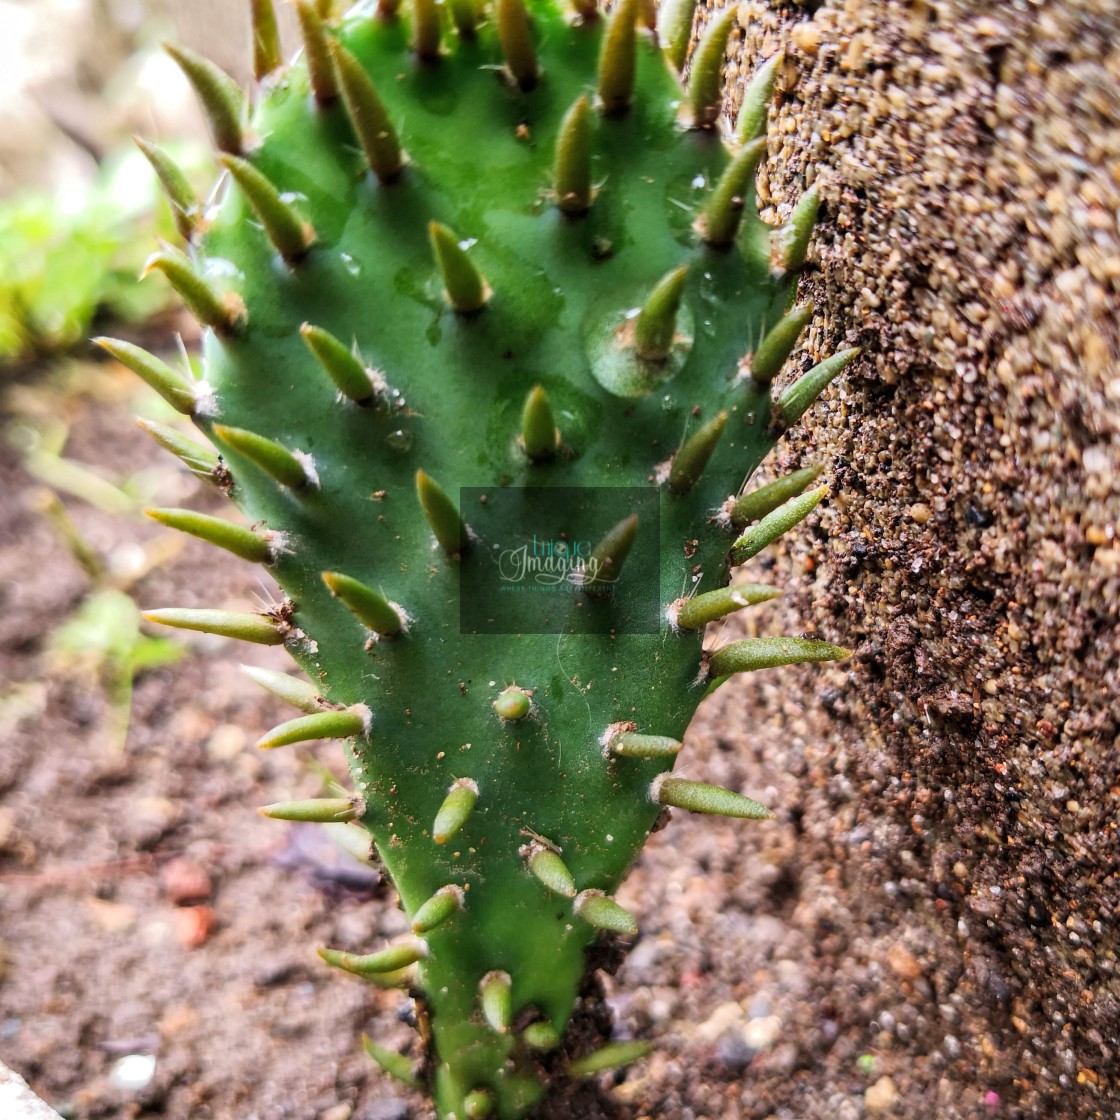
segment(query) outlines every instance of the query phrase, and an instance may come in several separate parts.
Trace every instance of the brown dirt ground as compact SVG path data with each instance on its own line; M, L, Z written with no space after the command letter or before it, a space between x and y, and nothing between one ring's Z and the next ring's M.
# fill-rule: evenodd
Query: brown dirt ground
M1116 962L1120 547L1120 380L1117 333L1120 187L1120 15L1110 0L1014 5L838 0L809 9L742 4L740 58L755 59L785 44L790 61L765 188L781 214L810 175L818 177L827 204L808 285L822 310L807 350L863 343L869 357L824 403L782 462L809 455L830 464L834 498L766 574L791 592L764 624L844 641L859 651L847 668L760 674L718 694L695 724L682 762L690 775L752 790L778 810L775 823L748 827L677 819L651 843L621 896L641 914L642 934L620 972L603 980L618 1032L655 1040L656 1054L588 1099L568 1098L561 1115L670 1118L1095 1117L1114 1113L1120 991ZM30 483L6 447L0 460L0 662L4 681L0 762L0 1056L72 1116L239 1120L428 1120L426 1106L373 1071L356 1044L363 1029L391 1046L410 1044L407 1003L324 973L309 950L315 943L396 933L402 924L384 890L329 890L276 858L292 834L252 812L307 783L298 753L253 754L251 738L282 715L234 670L242 650L200 641L191 660L140 678L127 750L114 756L104 740L104 702L90 682L48 671L44 638L78 603L87 581L29 502ZM160 499L189 487L130 427L125 386L81 373L66 395L8 392L8 409L63 411L74 424L68 454L114 473L138 470ZM265 590L254 570L215 570L202 549L189 548L138 585L140 601L242 605ZM202 946L186 950L164 869L178 857L206 868L217 926ZM70 504L85 535L124 561L153 528ZM109 1084L114 1060L134 1051L157 1056L155 1080L140 1095Z

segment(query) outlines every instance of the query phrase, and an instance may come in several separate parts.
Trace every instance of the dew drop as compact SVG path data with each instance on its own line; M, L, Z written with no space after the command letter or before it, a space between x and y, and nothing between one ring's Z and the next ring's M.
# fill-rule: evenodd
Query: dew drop
M389 447L395 451L402 453L407 452L411 449L413 442L413 436L411 430L401 429L397 429L386 435L385 440Z

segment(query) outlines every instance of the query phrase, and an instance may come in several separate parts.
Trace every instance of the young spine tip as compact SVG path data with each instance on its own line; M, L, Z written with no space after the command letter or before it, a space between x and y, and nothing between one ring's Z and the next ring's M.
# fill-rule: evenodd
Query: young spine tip
M538 384L527 395L521 418L521 441L527 458L534 463L545 461L553 457L559 445L559 433L556 427L553 413L547 392Z
M736 124L736 137L741 144L746 144L764 135L766 131L769 107L772 100L777 74L784 60L783 52L779 51L760 67L746 88L740 108Z
M250 0L250 9L252 44L252 64L254 77L259 83L282 66L283 59L275 10L273 0Z
M538 842L534 842L528 846L526 858L527 866L532 875L549 890L563 897L574 898L577 892L575 881L570 871L558 853Z
M147 508L143 511L147 517L167 527L187 533L232 553L241 558L255 563L270 564L275 558L274 544L271 539L243 526L237 525L224 519L184 509L164 508Z
M706 243L716 249L727 249L734 243L749 201L753 197L755 172L766 151L766 141L762 138L745 145L730 162L713 189L698 224L699 232Z
M135 373L177 411L185 415L193 415L198 395L193 384L166 364L142 348L126 341L103 337L98 337L91 340L119 362Z
M682 72L686 63L695 13L698 5L698 0L663 0L658 9L657 24L657 32L663 51L674 68L678 73Z
M588 98L582 94L569 109L562 120L557 139L553 170L553 193L558 209L571 216L583 215L590 209L593 197L591 137L591 112Z
M302 261L315 240L314 230L281 195L271 181L246 160L223 153L217 159L231 174L263 226L266 235L287 264L294 267Z
M851 650L818 640L790 637L747 638L730 644L711 653L708 663L708 676L717 679L741 672L748 672L788 665L843 660L851 656Z
M496 969L484 976L479 986L480 1003L484 1018L493 1031L499 1034L504 1034L508 1032L512 1019L512 982L508 973Z
M737 18L738 4L733 4L713 19L701 38L694 53L687 95L691 127L701 129L713 128L719 120L722 104L721 78L729 39Z
M284 746L323 739L344 739L369 733L370 715L368 708L360 704L347 709L323 711L295 718L273 728L256 742L257 747L263 749L273 749Z
M429 223L429 236L432 249L443 284L445 298L452 309L463 315L474 315L484 308L490 297L489 287L468 253L451 230L440 223L433 221Z
M733 527L741 530L749 523L765 516L790 499L800 495L821 473L824 465L813 465L792 472L755 490L736 498L727 509L727 519Z
M337 389L346 397L358 405L369 406L375 394L374 385L370 373L358 357L339 340L324 329L305 322L300 328L300 334L309 349Z
M333 596L337 597L358 620L368 629L382 637L389 638L396 636L402 629L401 615L383 595L355 579L342 573L328 571L321 573L321 578Z
M164 44L164 49L178 65L194 89L207 120L216 146L223 152L240 155L244 147L242 120L245 109L244 93L232 78L204 57L189 49L171 44Z
M790 499L746 530L736 539L731 548L731 565L738 565L746 562L799 523L816 507L827 493L827 487L821 487Z
M819 211L820 198L818 189L814 185L802 194L785 224L771 235L773 269L782 277L801 269L804 265L809 244Z
M198 231L202 220L202 209L198 199L185 175L179 167L162 149L138 136L133 136L134 142L153 168L169 203L177 231L185 241L190 242Z
M272 616L212 609L176 608L162 608L143 612L143 619L157 624L251 642L264 645L279 645L284 643L291 629Z
M678 601L674 606L673 619L677 628L688 630L699 629L708 624L746 607L768 601L781 594L777 587L760 584L741 584L717 589Z
M842 351L822 361L805 373L781 395L777 407L778 416L787 427L796 423L829 384L861 353L861 349L857 347Z
M362 1039L363 1046L370 1058L387 1074L414 1092L420 1088L420 1081L415 1075L411 1059L404 1055L381 1046L363 1034Z
M200 274L191 260L179 250L167 246L148 258L142 271L142 279L154 271L160 271L180 295L191 311L199 321L219 334L228 335L239 333L247 325L247 314L244 302L235 292L220 292Z
M528 716L532 708L531 695L525 690L514 685L507 688L497 697L492 706L499 717L504 720L510 722L520 721Z
M679 808L698 813L756 820L771 819L774 814L760 803L728 789L701 782L677 778L669 774L662 774L652 783L650 791L651 800L664 806Z
M385 948L372 954L359 954L327 948L318 949L318 954L328 965L361 977L372 978L397 972L427 957L427 945L421 940L415 939Z
M750 378L759 384L768 385L779 372L796 345L802 332L814 315L814 303L810 300L796 307L780 319L758 344L750 363Z
M419 935L427 933L445 924L454 914L463 909L465 896L462 888L455 884L450 884L439 889L416 910L411 923L412 932Z
M428 524L442 549L452 558L462 555L469 545L469 533L457 508L445 491L421 468L416 474L416 489L421 509Z
M460 778L453 783L439 809L433 823L432 836L435 843L441 845L446 843L455 836L466 823L474 809L479 796L479 788L473 780L468 778Z
M582 585L585 592L594 596L608 593L616 583L636 537L638 524L638 514L630 514L609 530L593 549L587 561Z
M539 77L539 67L531 30L529 15L524 0L497 0L496 9L497 30L501 51L509 74L515 85L524 92L531 90L536 84Z
M283 672L244 664L239 667L247 676L262 688L307 714L316 714L324 710L324 699L313 684Z
M676 335L676 324L683 297L687 279L688 265L682 265L670 271L658 281L643 305L634 322L634 345L637 356L646 361L663 363L672 351Z
M585 890L576 896L573 905L573 909L576 915L595 928L625 936L636 936L638 929L636 920L632 914L604 892L596 890Z
M609 1043L587 1055L571 1062L568 1071L572 1077L588 1077L625 1066L646 1056L654 1050L654 1043L634 1040Z
M668 477L669 488L677 495L686 494L698 484L718 443L729 416L728 411L721 411L684 441L671 464Z
M632 103L635 85L637 58L637 24L638 0L619 0L612 10L603 36L599 59L598 82L599 101L605 116L616 116L625 113Z
M296 9L304 46L304 54L311 90L317 104L321 107L331 106L339 98L339 85L330 50L328 37L324 23L324 18L311 0L297 0Z
M296 491L304 489L311 481L306 464L295 454L275 441L244 429L214 423L212 430L215 437L223 444L252 462L281 485Z
M258 808L260 815L279 820L309 823L344 823L358 819L364 812L364 806L359 800L352 798L317 798L276 803Z
M138 427L157 442L163 448L178 458L200 480L216 483L221 460L211 449L183 435L175 428L142 418L137 418L136 422Z
M390 184L398 178L403 167L404 157L398 136L374 84L353 54L331 38L327 43L333 59L339 88L348 114L371 171L382 184Z
M622 758L661 759L674 758L682 748L682 743L678 740L670 737L645 734L628 731L617 731L607 739L607 749L609 753Z

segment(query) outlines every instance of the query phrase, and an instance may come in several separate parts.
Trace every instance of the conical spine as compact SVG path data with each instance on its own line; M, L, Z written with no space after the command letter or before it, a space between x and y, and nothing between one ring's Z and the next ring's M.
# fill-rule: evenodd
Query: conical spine
M760 584L741 584L713 590L685 600L677 605L672 615L674 623L681 629L699 629L708 624L744 608L771 600L780 594L779 588Z
M448 555L454 557L462 554L469 545L469 532L457 508L443 489L422 469L417 471L416 478L417 493L423 514L439 544Z
M244 95L235 81L206 58L186 48L164 43L165 49L180 67L193 87L208 121L215 144L222 151L236 155L241 154L244 144L242 121L245 105Z
M682 743L674 738L627 731L620 731L611 735L608 740L608 753L623 758L656 759L670 759L676 756L682 748Z
M718 120L721 108L721 77L729 38L737 17L738 5L734 3L717 16L705 31L694 52L688 90L688 100L692 126L696 128L712 128Z
M298 743L327 739L344 739L366 734L370 725L370 714L366 706L358 704L346 709L324 711L295 718L274 727L255 743L259 749L273 749Z
M753 196L753 179L766 148L765 139L758 139L743 147L727 166L712 192L699 223L700 232L705 242L715 248L725 249L734 244L748 201Z
M508 1032L512 1018L512 984L509 974L499 969L486 975L480 983L479 990L480 1003L484 1018L488 1024L496 1033L503 1034Z
M318 949L318 954L328 965L361 977L374 977L399 971L427 957L427 947L422 940L412 940L369 954L359 954L327 948Z
M322 579L332 595L336 596L361 623L371 631L383 637L393 637L401 631L402 621L400 614L384 596L356 579L339 572L322 572Z
M665 806L679 808L698 813L756 820L772 819L773 813L760 803L728 789L701 782L677 778L667 774L657 777L651 787L651 799Z
M219 441L251 461L280 484L294 490L301 490L312 481L306 462L275 441L244 429L214 423L213 434Z
M283 645L291 629L272 616L212 609L174 608L161 608L143 612L144 619L157 624L266 645Z
M424 934L442 926L464 907L464 890L456 884L450 884L439 889L416 910L411 923L412 931L418 935Z
M598 93L603 112L608 116L620 115L628 110L633 100L636 71L637 36L636 32L637 0L619 0L611 12L603 39L599 58Z
M178 292L197 319L220 334L236 334L246 326L247 316L244 301L234 292L220 293L207 280L202 277L188 257L180 251L169 246L149 257L141 275L146 276L153 271L160 271Z
M820 475L823 469L823 465L813 465L790 473L734 500L728 511L728 518L732 526L741 529L753 521L765 516L790 499L799 495Z
M708 670L711 677L718 678L741 672L748 672L787 665L842 660L852 655L850 650L819 640L788 637L746 639L731 643L714 652L709 659Z
M536 84L539 76L539 68L535 47L533 43L529 17L524 0L497 0L496 15L499 42L508 72L516 85L523 91L531 90Z
M573 909L576 915L589 924L598 929L626 936L635 936L638 931L637 923L633 915L612 898L597 890L587 890L578 894L573 904Z
M125 341L104 337L97 337L92 341L111 355L116 360L134 372L176 410L185 415L193 415L197 400L196 387L179 373L141 347Z
M697 4L697 0L663 0L659 7L657 25L658 37L669 60L678 72L683 71L686 61Z
M581 1077L595 1076L603 1072L630 1064L648 1055L654 1048L654 1043L643 1041L621 1041L609 1043L595 1051L572 1062L568 1070L570 1077Z
M362 1043L368 1055L383 1071L409 1089L414 1091L420 1089L420 1083L413 1071L413 1061L404 1055L381 1046L373 1041L367 1036L363 1034Z
M779 372L796 345L800 335L813 316L814 308L812 301L807 301L783 316L759 343L750 363L750 377L759 384L769 384Z
M180 459L195 476L205 481L213 482L217 481L217 473L221 466L221 461L215 453L203 445L183 435L174 428L139 417L136 422L139 428L150 436L163 448Z
M765 134L769 108L772 101L777 74L783 62L784 55L780 50L760 67L745 90L736 124L736 137L740 143L745 144L752 142Z
M351 798L318 798L275 803L258 808L260 815L279 820L310 823L344 823L358 819L364 813L364 807L359 800Z
M563 213L574 216L586 213L591 207L593 195L591 137L591 113L587 96L580 96L564 116L558 134L553 169L553 191L557 206Z
M530 844L527 859L528 868L535 878L551 891L564 897L574 898L576 894L576 886L573 876L558 853L539 843Z
M163 525L189 534L226 550L243 559L256 563L269 564L275 557L273 541L246 527L234 524L224 519L184 509L150 508L144 510L145 515Z
M142 138L134 136L134 141L153 168L168 200L177 230L185 241L191 241L198 229L201 221L201 205L185 175L175 162L160 148Z
M276 15L273 0L250 0L252 47L252 61L254 78L259 82L280 68L283 62Z
M450 229L440 223L434 221L429 224L430 242L443 283L445 297L452 308L460 314L469 315L479 312L487 303L489 296L488 285L467 252Z
M731 562L735 565L744 563L803 520L820 502L827 492L827 487L820 487L812 491L790 499L760 520L757 524L746 530L736 539L731 550Z
M684 292L688 270L688 265L682 265L668 273L659 280L641 308L634 325L634 344L637 355L645 361L660 362L665 360L672 350L676 331L676 323Z
M311 89L316 102L323 107L333 104L339 98L339 85L329 46L329 42L321 15L312 0L298 0L296 8L304 45L304 53Z
M471 778L460 778L453 783L439 809L433 824L432 835L434 842L441 845L453 838L466 823L474 809L479 796L478 786Z
M274 695L308 714L316 714L324 710L325 701L316 688L309 682L279 671L248 665L241 665L242 671L253 681Z
M801 269L805 261L808 247L817 218L820 204L819 192L815 186L805 192L798 201L786 223L772 235L772 248L775 267L780 274L792 273Z
M439 57L441 42L440 11L435 0L412 0L412 47L418 58L424 62L431 62Z
M780 396L777 407L777 414L786 426L796 423L821 393L860 353L860 348L852 348L840 352L819 363L804 374Z
M594 595L607 593L617 580L635 539L638 525L638 514L631 514L612 527L593 549L587 563L582 587L588 593Z
M559 441L559 434L556 427L550 402L546 392L539 384L529 392L522 412L521 431L522 445L530 462L539 462L549 459L555 454Z
M301 336L316 359L339 391L356 404L366 406L371 402L375 394L374 386L366 367L343 343L324 329L305 322L300 329Z
M340 90L355 133L364 152L371 171L382 184L390 184L398 178L404 163L404 156L397 133L372 81L356 58L345 48L331 39L330 48L334 61Z
M677 494L685 494L698 484L717 445L729 417L728 411L722 411L685 440L672 462L668 479L670 489Z

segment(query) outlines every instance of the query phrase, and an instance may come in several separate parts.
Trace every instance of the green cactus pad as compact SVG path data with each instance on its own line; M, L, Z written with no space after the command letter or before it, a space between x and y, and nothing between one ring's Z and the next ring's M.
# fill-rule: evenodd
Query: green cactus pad
M783 235L783 268L772 268L772 230L756 214L753 185L774 67L752 89L752 121L737 149L714 128L729 11L703 50L702 86L686 97L635 0L620 0L608 19L583 2L577 16L544 0L497 0L493 8L415 0L412 8L362 3L337 20L302 2L305 62L278 70L270 4L252 3L262 87L249 120L223 77L191 54L176 54L207 106L230 180L187 255L168 248L153 258L205 322L204 382L196 385L110 345L215 439L228 475L225 488L253 531L221 528L220 544L257 548L289 599L275 616L159 610L151 619L259 642L284 642L315 686L257 676L306 713L264 736L262 747L346 735L355 799L291 803L265 812L336 822L360 813L420 939L403 948L326 950L328 961L381 984L412 964L431 1038L431 1087L441 1116L521 1117L546 1090L534 1052L562 1039L596 938L635 935L635 917L611 898L666 804L741 817L767 813L739 793L665 777L706 687L731 672L846 654L821 642L733 647L704 664L703 624L777 592L754 584L727 594L734 530L774 506L737 502L745 483L781 433L852 356L820 366L773 408L771 392L805 317L788 315L816 195ZM491 622L509 607L497 557L518 545L539 560L541 512L570 492L606 495L549 539L549 627L511 623L482 632L462 624L464 597ZM676 3L670 55L680 63L693 8ZM634 1046L571 1066L587 1074L645 1052ZM214 538L212 523L174 510L162 520ZM770 539L796 520L773 515L753 537ZM400 1077L403 1060L377 1047L374 1057ZM799 475L778 500L794 498L814 475ZM603 488L638 499L621 511ZM760 372L745 361L766 340ZM522 599L544 585L526 579Z

